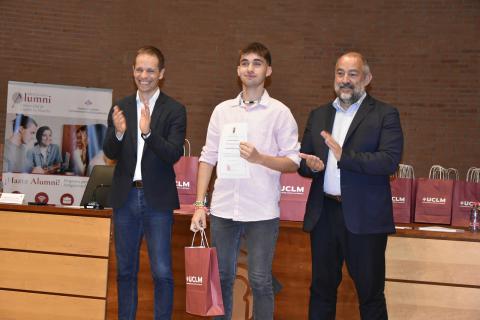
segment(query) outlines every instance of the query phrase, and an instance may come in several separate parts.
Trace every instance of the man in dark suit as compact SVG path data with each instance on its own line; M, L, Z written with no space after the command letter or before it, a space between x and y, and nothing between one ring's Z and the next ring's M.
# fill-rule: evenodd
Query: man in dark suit
M139 264L139 248L144 235L147 243L154 284L154 319L171 319L173 300L173 281L170 246L174 209L179 208L179 203L175 181L173 165L182 156L186 127L186 114L185 107L159 90L158 84L164 74L164 57L160 50L149 45L138 50L133 67L133 76L138 90L136 94L125 98L112 108L109 114L107 134L104 145L104 152L107 157L117 160L111 191L111 202L114 209L114 223L117 269L118 301L118 319L135 320L137 301L137 276Z
M344 259L356 287L360 305L361 319L388 319L384 291L385 269L385 252L388 234L395 232L393 220L389 176L397 169L403 149L403 135L397 109L370 96L364 91L372 78L368 64L360 53L350 52L340 57L336 62L334 84L337 97L333 102L312 111L309 117L301 145L301 164L299 172L302 176L313 178L306 208L303 230L310 232L312 261L312 279L310 291L309 319L335 319L337 290L342 278L342 267Z

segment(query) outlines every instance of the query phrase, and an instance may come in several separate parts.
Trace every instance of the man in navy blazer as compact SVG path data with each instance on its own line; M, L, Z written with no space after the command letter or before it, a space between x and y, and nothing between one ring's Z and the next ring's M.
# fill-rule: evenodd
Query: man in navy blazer
M400 161L403 148L403 135L397 109L368 95L364 90L372 78L369 66L365 58L359 53L351 52L341 56L336 62L334 87L337 97L333 102L312 111L308 119L301 146L301 165L298 172L303 176L312 178L311 188L309 193L304 221L304 230L310 233L312 260L312 280L310 290L309 319L335 319L337 290L342 278L342 267L344 260L355 284L359 299L361 319L388 319L384 291L385 269L385 252L388 234L395 232L393 220L391 195L389 176L394 173Z
M137 276L139 264L139 249L144 235L147 243L151 268L154 282L154 319L171 319L173 300L173 279L170 248L173 217L173 210L179 207L179 203L173 166L182 155L186 128L186 112L185 107L159 90L158 84L164 74L164 57L160 50L154 47L148 46L138 50L133 67L133 76L138 90L136 94L125 98L112 108L108 117L108 129L104 145L104 152L107 157L117 160L111 190L111 202L114 209L114 223L117 269L118 303L118 319L135 320L137 304Z

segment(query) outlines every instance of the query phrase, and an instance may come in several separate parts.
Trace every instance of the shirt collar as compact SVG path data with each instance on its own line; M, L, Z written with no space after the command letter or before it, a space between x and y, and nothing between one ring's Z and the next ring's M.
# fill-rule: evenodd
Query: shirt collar
M358 101L354 103L346 110L341 107L339 98L337 97L332 104L334 108L338 111L346 113L346 114L351 113L355 113L359 108L366 96L367 95L365 91L364 93Z
M158 99L160 93L160 89L158 87L156 91L154 94L149 100L150 111L151 109L152 111L154 107L157 99ZM143 104L143 103L140 98L138 89L137 92L136 97L137 107L139 104Z
M271 99L266 89L264 89L264 91L258 102L258 103L249 106L249 108L260 106L268 107L268 106L270 103L270 99ZM242 92L241 92L237 95L236 100L239 102L235 105L232 106L236 107L246 107L242 100Z

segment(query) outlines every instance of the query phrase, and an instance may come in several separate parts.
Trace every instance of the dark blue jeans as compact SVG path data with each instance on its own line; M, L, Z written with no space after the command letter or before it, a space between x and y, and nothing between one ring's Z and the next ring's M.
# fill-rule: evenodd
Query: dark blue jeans
M118 320L135 320L138 296L137 285L137 276L139 269L139 253L143 235L145 237L147 244L154 286L154 319L162 320L171 319L173 302L173 278L171 258L171 240L173 217L173 212L169 210L160 212L148 206L145 199L143 189L132 188L123 207L114 210L113 218L114 222L115 241L117 265L118 309Z
M253 293L253 317L257 320L269 320L273 319L274 307L274 296L272 282L272 265L279 228L279 218L275 219L262 221L244 222L234 221L230 219L224 219L210 215L212 246L217 248L220 277L225 314L224 316L215 318L230 320L232 315L233 299L233 289L236 276L237 266L237 260L241 238L244 233L247 249L249 283Z

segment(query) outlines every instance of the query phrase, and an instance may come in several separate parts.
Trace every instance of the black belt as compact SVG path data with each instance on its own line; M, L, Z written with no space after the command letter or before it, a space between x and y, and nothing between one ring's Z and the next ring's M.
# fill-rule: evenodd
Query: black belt
M134 188L140 189L144 188L143 183L143 181L141 180L137 180L132 182L132 187L136 187Z
M325 193L325 197L333 200L339 203L343 202L342 201L341 195L333 195Z

